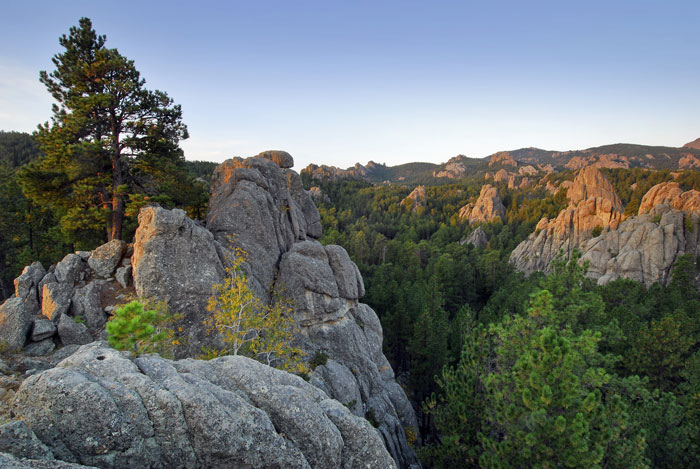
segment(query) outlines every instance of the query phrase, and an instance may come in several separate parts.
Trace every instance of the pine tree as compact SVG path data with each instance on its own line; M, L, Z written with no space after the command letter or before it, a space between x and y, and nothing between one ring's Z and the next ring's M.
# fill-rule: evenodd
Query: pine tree
M184 156L177 143L188 136L186 126L181 122L182 111L165 92L148 90L133 63L114 49L105 47L106 37L97 35L89 18L81 18L78 27L71 27L68 36L64 35L58 41L65 50L52 58L56 68L52 73L41 72L40 79L55 100L51 122L40 125L36 135L45 157L25 167L21 174L21 180L25 193L39 204L51 206L61 217L61 225L65 232L106 230L108 239L121 239L126 207L132 194L154 192L155 180L161 171L184 167Z

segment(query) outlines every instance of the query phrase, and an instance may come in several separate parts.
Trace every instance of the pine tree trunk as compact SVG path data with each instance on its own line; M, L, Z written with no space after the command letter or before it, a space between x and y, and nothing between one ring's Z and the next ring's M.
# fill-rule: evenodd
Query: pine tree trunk
M120 138L121 127L116 116L114 110L111 114L112 122L112 126L111 130L112 136L112 209L111 232L109 236L109 241L122 238L122 230L125 207L124 200L119 191L119 187L124 183L123 179L121 154L119 136Z

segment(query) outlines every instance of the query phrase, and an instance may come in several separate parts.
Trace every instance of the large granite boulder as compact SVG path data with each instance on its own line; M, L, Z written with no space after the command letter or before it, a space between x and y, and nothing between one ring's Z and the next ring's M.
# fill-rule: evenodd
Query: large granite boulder
M8 351L16 351L22 348L26 341L33 322L33 313L25 307L25 303L23 299L13 295L0 306L0 338Z
M98 276L102 278L107 278L112 275L119 264L126 249L126 242L115 239L107 243L96 248L91 254L87 262L92 271Z
M202 323L205 318L206 304L212 293L212 286L223 281L225 271L217 250L217 245L211 233L188 218L184 211L178 209L168 210L158 207L145 207L139 214L139 226L135 234L134 252L132 258L134 285L138 296L167 302L172 312L184 315L182 325L184 331L188 334L187 341L193 355L201 352L201 346L207 342L206 328Z
M40 306L40 299L38 287L40 282L46 274L46 271L41 263L37 261L25 267L19 277L14 280L15 292L15 296L22 299L25 304L25 308L32 314L38 313Z
M171 361L155 356L145 356L133 359L100 343L85 346L53 368L26 379L15 396L14 410L58 460L110 468L150 467L189 468L248 467L307 468L396 467L376 430L365 420L354 415L344 406L301 378L266 366L242 356L229 356L210 361L187 360Z

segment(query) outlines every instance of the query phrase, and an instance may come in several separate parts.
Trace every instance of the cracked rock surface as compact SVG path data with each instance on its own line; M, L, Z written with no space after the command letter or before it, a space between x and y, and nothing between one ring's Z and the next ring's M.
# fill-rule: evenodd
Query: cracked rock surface
M27 378L17 393L14 404L15 411L59 461L107 468L154 467L183 468L253 467L304 468L396 467L377 430L319 389L298 377L240 356L229 356L210 361L192 360L170 361L155 355L132 358L96 342L84 346L53 368Z

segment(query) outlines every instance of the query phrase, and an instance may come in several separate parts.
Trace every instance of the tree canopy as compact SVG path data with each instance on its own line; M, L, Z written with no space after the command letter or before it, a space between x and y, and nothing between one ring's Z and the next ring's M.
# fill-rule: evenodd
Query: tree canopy
M39 78L56 101L51 121L39 126L36 136L44 156L22 169L20 179L24 192L37 203L50 206L58 212L63 230L67 232L85 232L106 231L107 239L121 239L125 216L129 204L143 204L149 196L182 196L183 188L172 187L183 178L173 177L174 173L184 174L184 157L178 141L188 137L187 129L182 120L182 111L165 92L148 90L133 62L119 53L117 49L106 47L106 36L96 34L89 18L81 18L77 27L71 27L68 35L63 35L58 41L65 50L52 58L56 69L49 73L42 71Z

